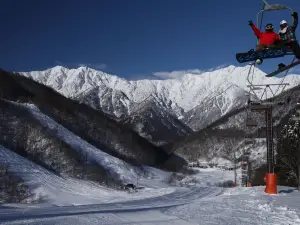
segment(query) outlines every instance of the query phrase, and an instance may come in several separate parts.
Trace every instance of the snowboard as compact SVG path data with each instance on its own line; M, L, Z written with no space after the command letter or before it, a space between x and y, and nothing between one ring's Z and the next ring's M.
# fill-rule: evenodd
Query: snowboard
M239 63L249 62L250 61L254 61L258 59L262 59L273 58L282 57L286 55L287 54L287 50L284 48L272 48L264 50L256 51L253 50L248 52L242 53L238 53L236 54L236 58Z
M271 77L275 76L280 73L289 69L295 66L300 64L300 60L299 60L295 62L290 64L275 71L271 73L266 75L266 77Z

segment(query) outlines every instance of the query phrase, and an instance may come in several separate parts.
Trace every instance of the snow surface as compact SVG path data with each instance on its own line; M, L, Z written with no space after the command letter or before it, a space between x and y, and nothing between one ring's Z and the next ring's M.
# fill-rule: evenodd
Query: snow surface
M190 188L189 191L177 191L170 194L149 199L99 205L73 206L62 207L44 206L35 205L31 207L22 205L7 204L2 206L0 212L0 224L6 225L19 224L38 224L42 225L59 224L78 224L101 225L108 224L110 225L115 224L164 225L168 224L183 225L193 225L197 224L210 225L228 224L233 225L269 225L273 224L284 225L295 225L300 224L300 193L293 188L285 187L278 187L279 193L275 195L268 195L264 193L264 187L242 188L241 187L224 189L222 188L206 187L208 188Z
M233 225L250 224L254 225L255 224L272 224L293 225L300 224L300 194L292 188L283 187L279 188L279 194L275 195L269 195L264 193L264 187L254 187L252 188L234 188L228 189L222 194L218 196L214 196L203 199L197 200L189 204L170 209L165 212L168 215L176 216L177 217L192 224L207 224L211 225L216 224L229 224Z
M194 186L213 186L220 185L225 182L230 181L234 182L235 180L234 175L234 171L232 170L224 170L217 168L198 168L194 167L193 169L199 172L197 174L185 177L184 179L179 182L182 184L186 184ZM237 169L237 184L240 184L241 173L241 169Z
M199 173L191 176L187 176L183 182L197 177L198 181L194 186L182 187L170 187L162 182L168 177L170 173L149 167L143 169L150 173L146 183L153 183L156 189L148 188L130 194L104 188L90 182L79 180L58 177L33 163L0 146L0 160L9 164L9 170L22 176L26 183L36 188L36 192L48 193L50 197L57 198L52 204L62 205L67 203L68 206L57 206L46 204L27 205L23 204L8 204L0 205L0 224L7 225L19 225L23 224L32 225L49 225L54 224L63 225L67 224L112 225L122 224L159 225L173 224L178 225L193 225L197 224L210 225L228 224L237 225L269 225L273 224L292 225L300 224L300 193L293 188L287 187L278 187L279 192L275 195L268 195L264 193L264 186L248 188L229 188L213 187L218 182L233 179L233 171L224 171L216 168L198 169Z
M25 182L35 195L34 199L40 197L44 197L48 204L61 205L75 205L94 204L114 202L119 202L156 196L167 194L173 192L175 189L170 187L166 188L148 188L142 189L138 192L130 194L122 191L118 191L103 187L93 182L92 182L65 177L61 177L54 174L40 166L24 158L0 145L0 164L4 164L8 165L8 170L13 173L19 175Z
M200 158L199 157L198 162L202 164L206 164L210 163L220 165L226 165L231 166L232 164L233 163L229 160L222 157L213 157L212 159L208 160L204 158Z

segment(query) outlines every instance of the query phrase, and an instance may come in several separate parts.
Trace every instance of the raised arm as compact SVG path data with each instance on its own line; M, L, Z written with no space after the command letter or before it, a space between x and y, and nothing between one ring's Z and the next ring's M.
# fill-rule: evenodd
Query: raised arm
M256 38L260 38L260 37L262 33L253 23L251 19L249 22L249 24L254 32L254 34L258 37Z
M293 12L292 17L293 17L293 21L291 26L294 31L295 31L298 25L298 13L297 12Z

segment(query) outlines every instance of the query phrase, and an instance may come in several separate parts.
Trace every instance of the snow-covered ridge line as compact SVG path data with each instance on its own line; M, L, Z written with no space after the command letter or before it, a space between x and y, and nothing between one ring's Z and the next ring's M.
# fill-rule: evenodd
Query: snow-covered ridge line
M246 80L249 66L240 67L230 66L210 72L205 72L201 74L193 74L189 73L184 75L182 79L150 80L139 80L131 81L112 75L86 67L80 67L76 69L69 69L59 66L54 67L44 71L22 72L20 73L49 86L53 87L69 97L76 96L80 93L88 92L92 88L97 86L104 85L114 90L121 91L127 95L132 102L142 102L150 96L157 96L161 99L169 100L173 103L181 107L186 111L191 110L201 103L202 97L212 96L213 92L217 92L225 89L229 86L228 83L235 84L238 88L246 89ZM265 73L255 67L255 74L253 82L257 84L278 83L282 80L276 77L266 78ZM298 75L288 75L285 80L290 83L289 88L300 83L300 79Z
M199 130L205 125L214 122L209 118L217 119L232 110L241 107L245 101L245 95L248 90L246 81L250 66L236 67L231 65L214 71L197 74L187 73L180 79L152 80L145 79L132 81L86 67L80 67L76 69L69 69L59 66L48 69L44 71L22 72L20 74L53 88L64 96L75 99L91 96L88 103L118 118L131 116L139 106L150 98L155 100L161 108L180 119L193 129ZM273 77L269 78L265 77L266 74L257 68L254 68L253 84L276 84L282 82L281 78ZM289 85L286 90L300 84L300 75L287 75L285 80ZM203 121L198 125L192 128L191 124L198 123L199 120ZM278 90L276 86L271 90L275 93ZM201 118L198 117L193 121L194 116L201 114ZM271 91L269 91L267 96L271 97ZM261 90L258 95L262 94L264 90Z

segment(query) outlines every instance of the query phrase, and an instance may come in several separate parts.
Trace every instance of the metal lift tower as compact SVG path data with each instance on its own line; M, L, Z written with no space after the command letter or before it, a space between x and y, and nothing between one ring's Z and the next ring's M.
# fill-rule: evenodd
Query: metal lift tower
M248 104L251 112L257 112L265 114L266 134L267 152L267 158L268 172L265 177L266 187L265 192L271 194L277 194L276 175L274 169L274 153L273 130L273 107L276 105L283 105L286 103L284 102L269 101L267 98L263 100L264 93L265 95L269 89L272 94L274 98L275 95L270 87L275 86L284 86L290 85L287 83L283 83L279 84L267 84L255 85L251 84L246 86L250 88L251 93L255 95L257 99L261 99L256 101L249 101ZM258 88L263 89L263 95L259 98L255 92Z

